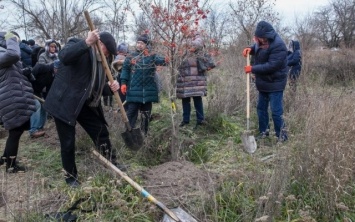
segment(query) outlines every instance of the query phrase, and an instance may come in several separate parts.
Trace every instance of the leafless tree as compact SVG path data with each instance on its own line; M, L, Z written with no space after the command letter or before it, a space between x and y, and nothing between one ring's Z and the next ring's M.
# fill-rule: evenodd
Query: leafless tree
M310 14L302 18L296 18L295 24L292 28L292 33L295 37L300 43L302 47L302 49L309 49L313 48L316 44L317 40L316 36L317 36L312 25L312 18Z
M313 25L318 36L318 39L322 42L324 46L331 48L344 46L345 47L350 48L354 46L355 26L355 0L332 0L330 4L320 8L314 13L313 18Z
M336 19L337 27L338 27L342 37L342 43L343 43L345 47L350 48L354 46L355 26L355 1L353 0L333 0L331 3L332 8Z
M278 13L274 11L273 7L274 7L276 0L238 0L234 1L230 1L229 5L232 10L232 12L236 26L240 33L245 35L246 40L250 43L252 39L256 24L261 20L266 20L269 22L274 23L278 21Z
M102 5L103 3L103 8L100 9L100 14L104 22L103 27L108 31L113 34L116 40L121 39L121 40L126 41L126 32L127 30L125 29L127 20L127 11L128 9L127 4L130 4L125 0L103 0Z
M211 41L206 45L211 44L213 48L218 49L216 50L220 49L230 32L229 33L229 29L232 25L233 26L231 22L232 20L230 14L228 12L217 9L213 7L207 18L204 23L206 34Z
M14 6L14 10L13 15L18 17L17 23L13 24L13 29L24 29L25 31L26 39L28 34L35 36L39 36L43 39L50 39L50 38L66 41L68 37L75 36L79 36L88 29L85 19L83 15L83 11L92 9L91 12L97 9L101 6L94 7L96 0L84 0L80 1L70 0L55 0L51 1L41 0L32 1L26 0L3 0ZM92 15L95 25L99 23L98 17L93 15Z
M337 24L337 19L334 14L330 5L321 8L316 11L313 17L313 24L319 40L326 46L330 48L335 47L339 47L340 45L341 39L341 35L338 23Z

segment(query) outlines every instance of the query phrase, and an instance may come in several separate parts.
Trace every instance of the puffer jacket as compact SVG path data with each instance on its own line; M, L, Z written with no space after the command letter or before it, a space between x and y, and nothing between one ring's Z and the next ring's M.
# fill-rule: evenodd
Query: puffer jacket
M274 29L271 24L264 21L258 23L255 33L257 37L263 38L267 38L269 42L269 46L266 48L261 48L258 44L254 44L251 48L250 54L253 55L254 61L252 68L252 73L254 73L256 78L255 81L258 91L263 92L275 92L284 90L287 82L287 48L284 42Z
M33 112L36 110L35 105L35 101L33 95L33 90L31 84L28 80L22 73L22 65L20 61L20 49L18 44L14 38L8 39L5 45L4 36L7 33L1 32L0 37L1 46L0 49L0 116L6 130L10 130L20 126L29 120Z
M164 58L155 54L146 56L142 53L138 51L127 56L124 62L120 78L122 84L127 84L127 90L126 101L129 102L145 103L150 102L159 102L158 93L158 85L155 80L156 66L165 66L166 64Z
M177 98L184 98L198 96L206 96L207 94L207 79L205 73L199 73L198 71L197 64L197 60L196 56L192 56L182 62L181 66L179 68L179 74L177 80L177 85L176 94Z
M300 43L297 41L291 41L290 43L292 47L292 50L290 54L288 55L287 60L287 64L290 68L289 74L294 76L298 77L301 71L302 61L302 59L300 47Z

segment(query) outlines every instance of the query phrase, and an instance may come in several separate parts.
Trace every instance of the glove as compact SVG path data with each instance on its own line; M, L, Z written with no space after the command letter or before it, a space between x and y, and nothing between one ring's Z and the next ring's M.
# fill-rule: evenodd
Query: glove
M13 33L13 32L10 31L6 33L4 37L5 39L6 40L7 40L11 38L15 37L17 42L19 42L19 40L20 40L18 36Z
M248 47L244 49L242 55L245 57L247 57L248 53L249 55L251 51L251 49L252 48Z
M245 66L244 69L245 69L245 73L247 73L247 74L252 72L252 66Z
M126 95L127 91L127 88L125 84L121 85L121 91L123 95Z

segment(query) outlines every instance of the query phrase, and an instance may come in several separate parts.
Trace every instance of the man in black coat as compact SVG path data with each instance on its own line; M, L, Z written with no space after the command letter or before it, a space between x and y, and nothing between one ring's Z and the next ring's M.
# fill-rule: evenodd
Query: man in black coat
M71 38L59 53L59 59L61 63L45 102L44 107L54 118L61 145L61 154L63 167L66 172L66 183L74 188L79 185L78 178L78 174L75 162L75 126L77 121L88 134L101 154L122 170L125 170L123 166L117 163L115 152L112 149L106 122L101 105L102 90L106 82L103 67L97 56L94 46L98 40L101 48L110 64L116 54L116 44L112 35L107 32L103 32L99 33L97 29L89 32L86 39ZM119 90L119 85L117 81L109 85L113 92Z

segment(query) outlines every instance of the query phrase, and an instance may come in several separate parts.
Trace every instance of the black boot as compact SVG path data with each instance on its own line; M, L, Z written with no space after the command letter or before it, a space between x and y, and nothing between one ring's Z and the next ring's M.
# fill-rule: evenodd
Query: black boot
M16 164L8 165L6 167L6 172L9 173L22 173L26 172L26 167L24 166L18 165L18 163L14 163Z

